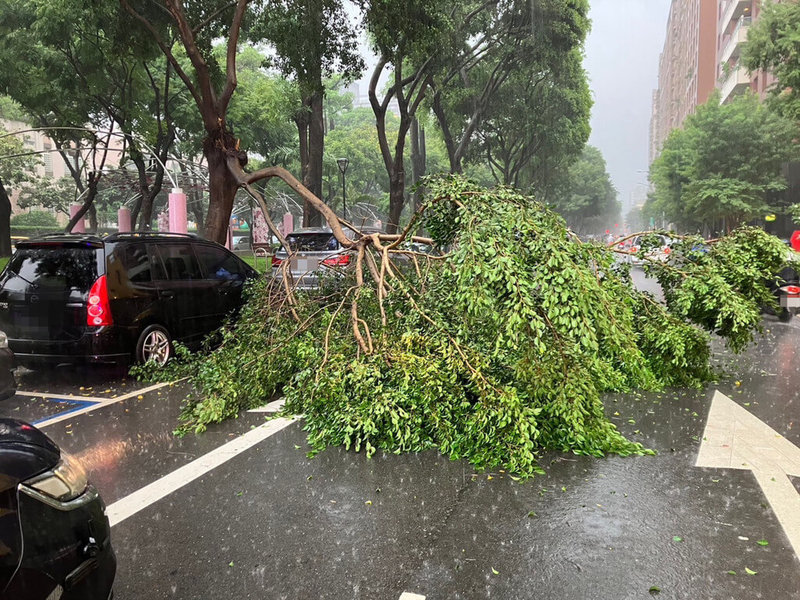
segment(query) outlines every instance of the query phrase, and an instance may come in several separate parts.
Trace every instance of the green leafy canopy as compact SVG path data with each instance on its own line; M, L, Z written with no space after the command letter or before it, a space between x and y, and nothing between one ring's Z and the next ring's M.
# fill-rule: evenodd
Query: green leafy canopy
M183 412L185 430L203 428L261 403L279 391L286 397L286 412L302 414L314 453L331 444L367 451L406 452L435 448L451 458L464 458L480 468L502 467L526 477L540 471L536 458L546 448L590 455L645 453L644 447L625 439L605 416L601 393L701 384L714 376L709 364L709 331L717 331L736 351L746 345L760 321L758 305L768 297L760 278L783 264L782 243L760 231L746 228L700 252L701 240L689 239L672 254L669 262L649 266L665 288L666 306L634 288L627 269L606 246L582 243L570 234L562 218L538 202L507 188L485 190L458 176L428 180L424 224L441 246L450 250L440 259L395 262L398 271L381 306L375 288L357 285L350 277L335 278L318 292L299 296L294 320L278 286L266 281L256 285L237 325L223 328L219 347L196 357L184 352L159 378L189 375L196 391ZM354 344L351 305L356 300L363 331L369 329L371 353Z

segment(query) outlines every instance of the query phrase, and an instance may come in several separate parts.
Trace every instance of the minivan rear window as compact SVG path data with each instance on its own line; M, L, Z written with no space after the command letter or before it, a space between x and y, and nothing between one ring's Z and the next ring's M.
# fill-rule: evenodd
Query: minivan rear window
M294 251L329 251L338 250L339 246L338 242L332 233L304 233L302 234L295 234L287 236L287 241L290 247Z
M102 250L90 247L48 247L39 248L29 248L19 249L13 256L8 265L8 271L34 286L76 288L82 291L88 291L98 276L98 253L102 254Z

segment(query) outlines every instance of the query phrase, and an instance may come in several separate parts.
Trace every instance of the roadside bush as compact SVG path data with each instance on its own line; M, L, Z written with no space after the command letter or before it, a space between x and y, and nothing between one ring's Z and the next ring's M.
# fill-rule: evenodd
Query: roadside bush
M11 218L11 226L18 227L40 227L57 228L59 224L55 216L48 211L38 210L31 210L30 212L22 213L16 215Z

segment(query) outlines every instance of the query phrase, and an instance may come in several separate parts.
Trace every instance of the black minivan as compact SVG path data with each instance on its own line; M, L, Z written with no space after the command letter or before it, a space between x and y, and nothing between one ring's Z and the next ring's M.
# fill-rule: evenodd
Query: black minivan
M127 363L133 358L143 363L151 359L163 365L173 355L172 339L194 346L222 324L226 316L241 307L245 282L258 276L256 271L223 247L190 234L135 232L114 234L105 238L81 234L55 234L18 243L16 251L0 276L0 325L19 364L30 368L45 363Z

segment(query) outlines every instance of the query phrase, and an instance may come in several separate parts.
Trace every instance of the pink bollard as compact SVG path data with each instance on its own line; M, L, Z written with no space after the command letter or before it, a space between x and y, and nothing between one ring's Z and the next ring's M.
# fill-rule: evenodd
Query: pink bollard
M120 208L118 211L118 232L122 233L126 232L130 232L132 230L131 219L131 214L129 209L125 208Z
M285 236L293 232L294 230L294 223L293 214L286 212L283 217L283 230L282 234Z
M173 188L169 196L169 231L177 233L187 233L188 229L187 212L187 198L180 188Z
M82 218L76 222L71 231L71 233L85 233L85 219ZM79 212L82 207L82 204L71 204L69 210L70 216L70 220Z
M226 239L225 246L228 250L232 250L233 246L232 237L232 226L230 225L228 226Z

